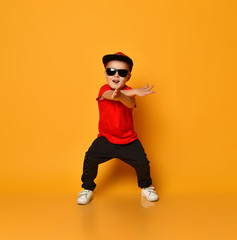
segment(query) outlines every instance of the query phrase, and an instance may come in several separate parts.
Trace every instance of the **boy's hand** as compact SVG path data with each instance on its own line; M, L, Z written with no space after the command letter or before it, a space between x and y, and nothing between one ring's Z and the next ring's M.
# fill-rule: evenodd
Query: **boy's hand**
M127 107L130 108L136 107L134 106L136 105L135 98L125 95L120 88L120 86L118 86L112 93L111 99L117 101L119 101Z
M113 92L113 93L111 97L113 100L118 100L121 94L121 92L119 88L116 88Z
M135 91L135 95L138 96L142 97L148 95L148 94L157 93L154 91L149 91L155 86L153 85L150 87L149 88L148 83L146 86L141 88L137 88Z

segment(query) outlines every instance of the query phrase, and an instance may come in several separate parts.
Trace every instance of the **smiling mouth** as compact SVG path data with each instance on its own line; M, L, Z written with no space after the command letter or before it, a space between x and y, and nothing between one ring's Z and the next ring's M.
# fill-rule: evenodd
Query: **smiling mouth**
M118 83L120 82L117 80L112 80L113 82L117 84Z

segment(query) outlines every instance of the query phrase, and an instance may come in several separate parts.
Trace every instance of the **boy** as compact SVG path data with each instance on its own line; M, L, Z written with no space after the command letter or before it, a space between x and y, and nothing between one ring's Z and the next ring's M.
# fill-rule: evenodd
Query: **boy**
M99 125L99 133L97 137L94 141L85 155L82 178L82 186L84 190L80 192L77 201L78 204L88 204L93 198L93 191L96 186L93 180L97 177L98 165L113 158L118 158L135 168L138 181L138 185L141 189L141 195L150 201L158 201L158 196L153 186L151 186L152 181L150 175L150 166L142 145L139 140L134 130L132 113L133 109L136 105L135 96L144 96L155 92L150 90L155 86L148 87L148 85L142 88L133 89L125 84L130 79L133 66L133 62L131 58L120 52L113 54L105 55L102 60L105 68L105 77L107 81L107 84L101 87L97 100L98 102L100 116Z

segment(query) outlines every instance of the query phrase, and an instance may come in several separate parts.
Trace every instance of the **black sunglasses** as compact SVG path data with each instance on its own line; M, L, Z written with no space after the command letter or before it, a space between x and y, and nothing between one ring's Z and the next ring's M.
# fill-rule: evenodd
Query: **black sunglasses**
M129 71L130 70L122 69L108 68L106 68L106 73L110 76L112 76L116 74L117 71L119 75L121 77L126 77Z

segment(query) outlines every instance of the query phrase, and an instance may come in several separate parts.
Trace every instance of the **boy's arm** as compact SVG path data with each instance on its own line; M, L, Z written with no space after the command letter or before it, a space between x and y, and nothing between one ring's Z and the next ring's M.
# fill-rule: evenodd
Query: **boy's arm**
M133 89L125 90L121 90L121 94L122 93L127 96L138 96L142 97L145 96L149 94L155 93L155 91L151 91L151 90L154 86L153 84L150 88L148 85L148 83L145 87Z
M108 90L103 93L101 97L109 100L119 101L125 105L126 107L131 108L135 107L136 104L135 99L134 97L128 96L122 93L122 91L118 89L114 89L116 90Z
M148 83L145 87L134 89L123 90L119 90L118 88L114 90L108 90L103 93L100 99L104 99L103 98L110 100L119 101L129 108L131 108L135 107L136 103L135 98L132 96L138 96L142 97L147 95L150 94L155 93L155 91L151 91L151 90L154 86L154 85L150 87L149 88Z

